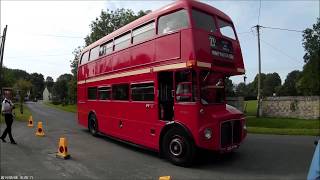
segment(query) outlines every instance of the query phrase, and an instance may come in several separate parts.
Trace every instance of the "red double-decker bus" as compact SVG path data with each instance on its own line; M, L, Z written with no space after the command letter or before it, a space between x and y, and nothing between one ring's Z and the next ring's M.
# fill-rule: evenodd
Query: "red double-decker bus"
M104 37L85 48L82 53L78 68L78 120L81 125L88 127L90 132L94 135L101 133L157 151L176 165L189 165L194 159L197 148L223 152L228 152L239 147L246 135L245 119L243 113L226 104L224 84L226 77L243 74L244 70L243 60L239 43L233 23L227 15L213 7L197 1L177 1L169 5L146 15Z

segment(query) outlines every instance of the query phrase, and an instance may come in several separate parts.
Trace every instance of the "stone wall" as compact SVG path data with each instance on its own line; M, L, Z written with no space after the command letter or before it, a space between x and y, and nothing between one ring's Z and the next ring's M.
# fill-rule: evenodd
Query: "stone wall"
M320 117L320 96L290 96L286 97L268 97L263 99L262 102L262 116L269 117L287 117L291 118L310 119L319 119Z
M244 111L244 97L226 97L227 103L227 104L232 106L236 108L242 112Z

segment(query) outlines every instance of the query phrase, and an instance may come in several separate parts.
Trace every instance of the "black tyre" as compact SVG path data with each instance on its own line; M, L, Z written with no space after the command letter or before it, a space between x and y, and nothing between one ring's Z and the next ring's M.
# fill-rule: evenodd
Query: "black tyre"
M193 140L187 135L185 131L179 128L173 128L166 133L164 137L162 146L164 154L169 160L171 162L176 165L181 166L190 166L192 163L194 159L196 153L196 149Z
M95 115L90 115L89 118L88 123L88 127L89 131L93 136L97 136L98 132L98 125L97 120Z

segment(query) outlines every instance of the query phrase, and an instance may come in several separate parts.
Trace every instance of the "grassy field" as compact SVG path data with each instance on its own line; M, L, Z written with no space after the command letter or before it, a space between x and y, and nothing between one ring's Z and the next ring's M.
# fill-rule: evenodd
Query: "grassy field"
M19 105L18 104L14 105L16 106L16 109L14 110L16 117L15 115L15 120L20 121L28 121L28 120L31 115L31 113L28 107L24 104L23 107L23 114L20 113ZM4 121L4 116L1 115L0 123L3 123Z
M55 105L51 103L44 103L45 105L58 109L63 110L69 112L76 112L77 110L77 106L75 105L64 105L64 106L60 104L59 105Z
M252 100L254 101L246 101L246 112L248 131L249 133L272 134L276 134L299 135L320 135L320 124L319 120L310 120L291 118L268 118L264 117L258 118L256 116L257 100Z

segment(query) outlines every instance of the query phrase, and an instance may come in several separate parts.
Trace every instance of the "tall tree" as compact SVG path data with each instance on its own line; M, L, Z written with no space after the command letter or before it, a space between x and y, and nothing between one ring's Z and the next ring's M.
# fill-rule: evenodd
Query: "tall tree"
M234 85L231 79L227 78L225 80L225 88L226 96L232 97L235 96L234 87Z
M15 91L15 92L19 93L17 94L19 98L20 108L20 113L23 114L23 105L22 105L27 94L30 90L32 87L32 85L30 81L22 80L24 79L19 79L14 85L13 87Z
M66 104L70 101L69 96L69 84L73 77L71 74L64 74L59 76L54 84L53 89L53 97L54 101L60 102L64 102L62 103Z
M295 70L289 73L288 74L283 85L282 86L279 92L279 95L284 96L295 96L299 95L297 88L297 82L299 79L301 75L301 72L299 70Z
M263 83L263 96L272 96L274 92L275 94L281 86L281 79L278 73L274 72L275 73L270 73L266 74L265 78L264 79L262 85Z
M42 74L36 73L32 73L30 76L30 80L33 86L32 89L31 96L34 98L42 98L42 94L44 89L45 84L44 81L44 76Z
M236 96L238 96L247 97L248 95L248 89L245 83L242 82L238 84L235 88L235 92Z
M50 92L52 92L53 84L54 86L54 81L52 77L50 76L49 75L46 79L45 84L49 91Z
M248 95L252 97L257 97L258 80L258 78L259 74L257 74L252 82L248 84ZM265 77L266 79L266 74L262 73L261 74L261 89L263 90L264 84L263 84ZM263 96L263 91L262 93Z
M304 30L303 37L303 46L305 50L304 60L305 64L300 78L297 85L299 92L300 92L304 95L320 95L320 57L319 58L320 50L320 18L317 18L317 22L313 25L312 29L308 28Z

